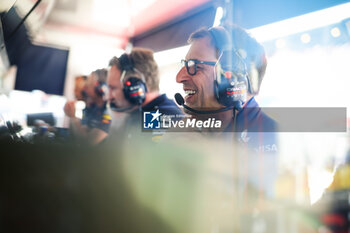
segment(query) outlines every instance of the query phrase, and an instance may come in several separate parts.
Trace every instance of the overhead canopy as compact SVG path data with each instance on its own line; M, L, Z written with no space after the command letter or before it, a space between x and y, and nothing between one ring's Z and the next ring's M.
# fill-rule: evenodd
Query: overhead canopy
M132 37L131 40L134 46L140 47L144 47L152 49L155 51L159 51L173 48L182 46L187 44L187 39L191 33L199 28L204 27L208 27L212 26L214 21L216 10L216 6L212 2L189 12L160 26L159 26L139 35Z
M80 34L89 39L92 35L101 35L107 37L114 42L113 47L124 48L129 39L135 46L151 48L155 51L160 51L186 45L188 37L192 32L201 27L209 27L213 25L217 6L226 4L226 10L231 10L233 23L243 27L249 29L308 13L348 2L350 0L311 0L307 1L297 0L292 1L266 0L262 1L258 0L190 0L147 0L122 1L108 0L91 0L81 1L77 0L65 1L58 1L43 28L48 30L46 35L40 38L46 38L50 31L54 31L54 39L57 35ZM68 49L58 49L47 47L43 53L44 47L33 44L24 25L16 29L16 27L21 20L12 7L8 12L4 13L1 17L4 28L4 39L10 64L18 66L18 76L16 82L16 88L24 90L41 89L49 93L62 94L66 74ZM44 16L43 9L50 9L43 1L37 10ZM137 6L146 3L144 8L137 10ZM25 2L33 4L38 1L26 0ZM30 16L25 24L30 25ZM39 51L46 56L37 56ZM125 3L135 3L132 6ZM57 87L54 90L48 86ZM41 24L36 20L34 24ZM44 65L47 69L41 70ZM41 83L46 83L43 88Z
M132 1L98 0L88 0L84 1L72 0L70 1L57 1L56 7L52 11L45 27L51 30L59 30L64 33L68 33L77 32L86 34L91 33L114 37L115 41L119 41L120 47L123 48L129 39L137 46L149 47L157 51L180 46L185 44L190 33L202 26L212 26L214 20L216 7L225 4L231 9L232 13L231 18L234 23L248 29L253 28L330 7L350 1L348 0L314 0L304 1L300 0L290 1L268 0L262 1L258 0L180 0L175 1L171 0L136 0Z

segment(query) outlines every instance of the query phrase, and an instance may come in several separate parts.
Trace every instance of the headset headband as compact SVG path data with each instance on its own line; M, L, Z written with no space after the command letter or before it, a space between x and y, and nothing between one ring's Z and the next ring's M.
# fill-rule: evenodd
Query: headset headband
M212 37L214 41L215 46L219 51L219 56L225 51L232 50L232 47L231 38L228 32L224 27L220 26L216 27L212 27L208 29L208 30Z
M135 69L134 68L134 63L132 59L133 58L131 58L125 53L123 54L119 57L119 59L120 65L122 70L125 71L123 70L127 71Z
M134 65L134 61L133 60L128 54L124 53L119 58L120 65L122 70L121 80L123 83L127 72L129 71L133 72L138 73L140 77L139 77L145 84L146 82L145 78L143 74L143 73L138 70Z

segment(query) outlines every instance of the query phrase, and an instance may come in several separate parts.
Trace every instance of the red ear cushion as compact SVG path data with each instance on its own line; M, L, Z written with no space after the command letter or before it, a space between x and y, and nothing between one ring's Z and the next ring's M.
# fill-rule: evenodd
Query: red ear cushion
M226 71L224 76L228 79L231 79L232 75L233 74L229 71Z
M145 98L145 94L147 91L147 89L145 84L143 81L136 77L130 77L124 84L123 90L125 98L131 103L134 104L138 105L143 103Z

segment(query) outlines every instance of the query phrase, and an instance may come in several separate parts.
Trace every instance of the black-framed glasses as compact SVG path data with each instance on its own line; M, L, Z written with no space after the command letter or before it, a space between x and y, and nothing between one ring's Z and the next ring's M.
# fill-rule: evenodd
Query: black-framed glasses
M217 65L216 64L216 62L205 61L201 61L196 59L190 59L188 60L181 60L182 67L185 66L188 74L192 76L194 76L197 72L197 64L203 64L213 66Z

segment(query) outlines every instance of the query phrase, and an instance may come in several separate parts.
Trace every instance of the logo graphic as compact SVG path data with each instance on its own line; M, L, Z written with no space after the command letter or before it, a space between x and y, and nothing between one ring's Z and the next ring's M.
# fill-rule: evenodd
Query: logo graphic
M222 124L221 120L217 120L214 118L209 118L205 120L199 120L195 118L186 117L185 115L180 114L168 115L161 113L157 110L158 111L143 112L143 124L142 129L146 131L146 132L150 132L150 130L170 130L176 132L189 130L210 129L221 129Z
M160 122L160 116L163 114L159 113L159 110L155 111L157 112L144 112L143 115L143 128L146 129L159 129L161 125Z

